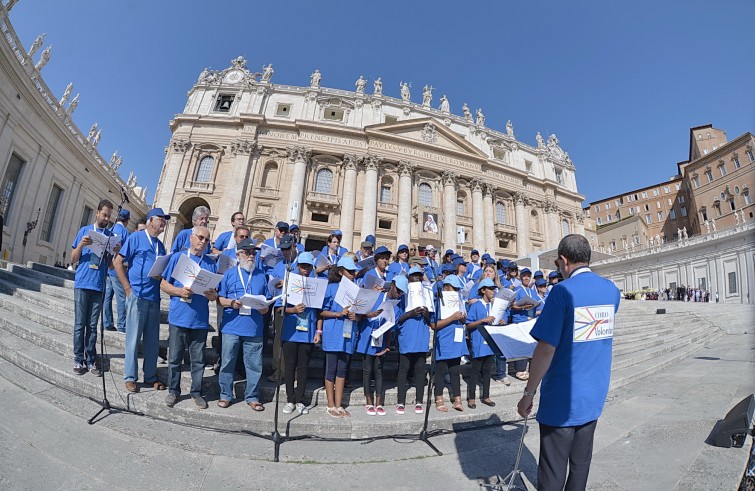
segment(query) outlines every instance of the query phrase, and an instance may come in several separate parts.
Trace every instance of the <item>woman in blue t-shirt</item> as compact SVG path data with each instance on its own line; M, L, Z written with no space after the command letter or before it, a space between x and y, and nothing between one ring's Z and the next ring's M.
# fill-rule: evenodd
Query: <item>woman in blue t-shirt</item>
M478 289L481 299L470 307L466 320L466 326L470 333L472 352L472 366L467 388L467 397L468 407L472 409L476 408L476 388L480 372L482 372L482 403L492 407L496 405L490 398L489 393L491 377L495 364L494 353L477 328L483 325L489 325L493 323L495 318L491 311L496 291L495 285L491 279L486 278L481 281ZM504 324L504 318L499 323Z
M398 392L396 410L397 414L404 414L405 410L407 377L410 370L414 372L415 394L415 413L420 414L424 412L422 401L424 394L426 375L426 358L429 347L430 333L429 325L433 322L434 314L429 311L427 307L422 306L407 311L398 319L399 366L397 380L397 386ZM408 271L408 283L421 283L424 273L419 267L415 266Z
M435 370L434 391L436 410L443 412L448 411L443 399L443 391L445 384L445 375L449 372L451 383L451 397L453 410L463 411L460 383L461 357L468 354L465 338L464 325L467 315L459 309L450 316L439 320L432 326L435 330ZM460 279L454 275L450 275L443 280L443 291L458 292L462 287ZM462 306L462 300L458 298L457 303Z
M397 276L392 283L385 284L389 291L381 294L370 312L366 314L359 324L359 332L356 351L362 354L363 378L363 388L366 402L365 407L366 414L370 416L378 415L383 416L387 414L383 406L384 397L383 388L383 357L389 350L393 328L390 329L377 338L373 338L372 333L381 327L386 321L382 318L377 318L383 311L378 309L385 300L399 300L408 288L408 283L406 278L402 276ZM403 313L400 302L394 309L394 319L398 319ZM374 377L375 384L373 391L371 382Z
M289 414L296 410L301 414L306 414L310 411L304 403L304 398L312 349L314 345L320 341L321 332L317 331L317 326L319 309L309 308L303 303L293 306L286 304L281 336L282 348L285 365L285 379L287 402L283 409L284 413ZM314 258L310 252L299 253L297 260L297 271L299 275L307 277L311 274L314 264ZM278 308L279 316L283 308ZM296 388L294 388L294 380L296 380Z
M391 281L396 275L402 274L407 275L410 268L408 261L409 255L409 247L405 244L401 244L397 250L394 262L390 264L387 271L388 271L387 281Z
M337 263L337 267L330 269L329 280L320 317L322 321L322 349L325 353L325 388L327 399L327 413L333 417L347 417L351 414L342 407L343 394L349 361L354 349L357 325L361 317L334 301L341 282L344 278L353 281L357 268L351 257L342 257Z

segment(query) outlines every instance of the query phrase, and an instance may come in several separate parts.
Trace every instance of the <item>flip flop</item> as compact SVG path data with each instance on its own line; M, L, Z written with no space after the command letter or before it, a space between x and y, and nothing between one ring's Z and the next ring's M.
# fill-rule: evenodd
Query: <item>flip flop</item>
M249 402L248 405L251 409L257 412L260 412L265 410L265 408L261 403L257 402Z

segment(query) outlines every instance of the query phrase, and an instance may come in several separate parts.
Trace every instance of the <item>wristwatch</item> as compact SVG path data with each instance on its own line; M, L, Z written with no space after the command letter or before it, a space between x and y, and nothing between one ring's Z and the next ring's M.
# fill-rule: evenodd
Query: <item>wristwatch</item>
M523 392L525 396L533 397L535 396L537 391L536 390L531 392L526 389L528 388L525 387Z

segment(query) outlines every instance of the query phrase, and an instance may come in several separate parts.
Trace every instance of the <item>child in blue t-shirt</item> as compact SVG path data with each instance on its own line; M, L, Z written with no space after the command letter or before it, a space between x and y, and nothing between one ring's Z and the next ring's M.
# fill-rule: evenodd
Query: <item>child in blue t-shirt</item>
M468 354L466 343L464 326L466 319L466 314L459 309L450 316L439 320L432 326L435 330L435 357L436 361L435 368L434 392L436 409L441 412L448 412L443 399L443 391L445 384L445 374L449 373L451 381L451 393L452 407L458 411L463 411L460 383L461 377L461 357ZM443 280L443 291L459 292L463 287L457 275L450 275ZM458 303L464 302L459 298Z
M476 388L480 372L482 372L482 403L492 407L496 405L489 397L491 376L495 365L494 353L478 329L480 326L493 324L495 318L491 311L496 291L496 287L492 280L485 278L479 284L478 289L481 299L470 307L466 320L466 326L470 333L472 352L472 366L467 388L467 399L468 407L472 409L476 408ZM499 323L504 324L504 318Z

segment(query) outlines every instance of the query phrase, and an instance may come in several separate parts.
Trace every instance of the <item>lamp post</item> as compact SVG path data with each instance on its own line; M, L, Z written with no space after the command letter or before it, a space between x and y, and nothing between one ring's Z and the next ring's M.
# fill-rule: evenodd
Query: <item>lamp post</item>
M36 228L41 210L39 207L36 219L32 221L27 222L26 229L24 233L23 242L23 243L24 248L27 244L27 239L29 234Z

